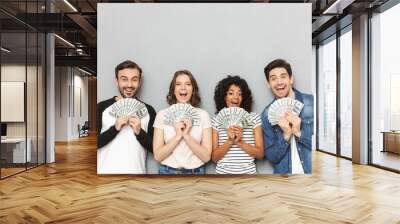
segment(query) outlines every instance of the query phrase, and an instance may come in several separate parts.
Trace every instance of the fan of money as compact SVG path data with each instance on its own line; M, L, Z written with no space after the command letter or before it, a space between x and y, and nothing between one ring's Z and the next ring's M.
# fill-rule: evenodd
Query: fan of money
M110 114L115 117L118 118L122 116L137 116L140 120L148 114L147 108L146 108L145 104L133 98L124 98L120 100L119 100L112 105L111 107Z
M200 116L198 112L192 105L185 103L178 103L173 105L168 108L164 119L164 124L172 126L176 125L174 124L185 119L189 119L192 123L193 126L199 126L200 124Z
M297 100L291 98L285 97L287 98L282 98L275 101L270 107L268 113L268 119L271 125L273 126L278 124L281 117L287 112L291 112L297 115L299 115L303 108L304 104Z
M251 126L250 115L247 111L242 108L238 107L228 107L230 108L225 108L223 109L217 114L216 121L219 122L219 126L222 128L228 128L233 125L237 125L243 128L250 126Z

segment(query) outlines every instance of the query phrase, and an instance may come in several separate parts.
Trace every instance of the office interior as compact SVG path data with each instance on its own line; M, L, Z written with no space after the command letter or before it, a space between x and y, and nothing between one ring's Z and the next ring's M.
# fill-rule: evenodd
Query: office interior
M162 1L54 0L1 0L0 7L1 128L0 165L0 183L5 185L14 178L24 177L28 178L37 169L47 169L58 163L58 155L74 154L74 150L57 151L66 145L79 143L82 148L87 144L95 142L96 130L96 57L96 30L97 24L96 9L98 3L141 3L152 4L187 3L190 1ZM359 169L359 165L377 173L386 172L397 177L400 172L400 99L400 64L398 60L400 33L398 27L400 23L400 2L396 0L299 0L287 1L269 0L263 1L195 1L206 3L224 3L237 2L253 4L312 4L312 40L315 95L315 144L313 150L319 155L328 156L335 161L329 164L333 169L344 161L351 162L350 169Z

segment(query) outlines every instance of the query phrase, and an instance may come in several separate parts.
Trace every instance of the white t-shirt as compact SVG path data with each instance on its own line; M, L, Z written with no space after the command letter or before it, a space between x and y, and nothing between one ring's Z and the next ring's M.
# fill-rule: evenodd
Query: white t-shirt
M292 170L292 174L304 174L304 170L302 166L301 161L299 157L296 141L294 136L292 136L291 139L290 148L291 146L291 152Z
M160 163L169 167L178 168L193 169L201 166L204 164L192 151L183 139L178 143L178 144L172 153L165 159ZM192 126L190 131L190 135L197 141L201 143L203 135L203 130L211 127L211 123L209 114L204 110L199 108L195 108L199 114L200 118L200 126ZM176 136L175 128L172 126L164 124L164 118L168 108L158 111L153 127L160 129L164 131L164 142L167 142L171 139Z
M254 161L254 157L250 155L236 144L233 144L224 156L217 162L216 169L216 173L221 174L252 174L256 173L256 167ZM248 144L255 146L254 129L262 124L260 116L256 113L250 113L251 119L253 126L244 128L242 136L242 140ZM218 127L223 122L214 117L212 121L213 130L217 131L219 137L218 142L219 145L223 145L228 138L227 129Z
M127 124L122 128L114 139L110 143L97 150L97 174L146 174L146 151L137 139L130 125ZM111 106L103 111L102 118L102 128L101 133L109 129L110 127L115 125L116 118L110 115ZM149 113L143 118L141 120L141 128L147 132L148 123L150 119Z

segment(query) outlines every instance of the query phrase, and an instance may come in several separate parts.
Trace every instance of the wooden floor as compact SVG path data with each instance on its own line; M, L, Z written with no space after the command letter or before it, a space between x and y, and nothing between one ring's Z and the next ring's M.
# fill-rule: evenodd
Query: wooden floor
M1 168L1 178L4 178L27 170L28 169L32 169L36 167L38 165L36 164L30 164L28 163L26 168L24 164L20 165L17 166L19 167L13 167Z
M375 150L373 156L373 163L379 165L397 170L400 170L400 154L393 153L389 152L382 152L379 150Z
M200 177L172 177L96 176L96 143L94 138L85 138L80 141L72 142L68 144L57 144L56 156L57 160L55 164L42 166L0 181L0 223L178 223L328 223L400 223L400 175L373 167L354 165L349 161L318 152L313 154L314 166L312 175L281 176L267 175L231 177L212 176Z
M25 166L24 168L1 168L1 176L2 178L5 177L21 172L26 170Z

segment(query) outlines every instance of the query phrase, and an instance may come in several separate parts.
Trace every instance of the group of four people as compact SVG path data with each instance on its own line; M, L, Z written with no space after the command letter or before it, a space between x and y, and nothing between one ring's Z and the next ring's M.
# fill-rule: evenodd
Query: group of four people
M141 84L142 70L134 61L125 61L116 66L115 71L116 83L121 96L115 96L98 104L97 116L98 136L97 170L99 174L146 174L146 150L153 153L155 160L160 163L159 174L205 174L205 165L210 159L216 163L216 174L252 174L257 173L255 159L261 160L265 158L273 165L274 173L311 173L311 153L313 129L313 95L301 93L293 87L294 79L290 64L280 58L268 63L264 70L267 84L276 98L259 114L252 112L252 106L253 100L251 91L246 81L238 76L228 76L220 81L215 88L214 99L217 113L225 108L234 107L239 107L249 112L250 126L243 127L236 125L225 128L220 127L221 119L216 115L212 120L207 112L199 107L201 100L198 84L192 73L187 70L181 70L174 73L166 99L169 105L180 103L191 104L199 116L199 123L195 126L190 119L183 119L170 126L164 122L168 112L168 108L156 112L153 107L141 101L145 106L148 112L146 116L140 119L134 116L122 116L117 118L110 115L111 105L124 98L135 98ZM271 125L268 119L268 113L270 106L274 101L286 97L296 99L305 105L299 115L289 112L285 113L279 120L278 125Z

